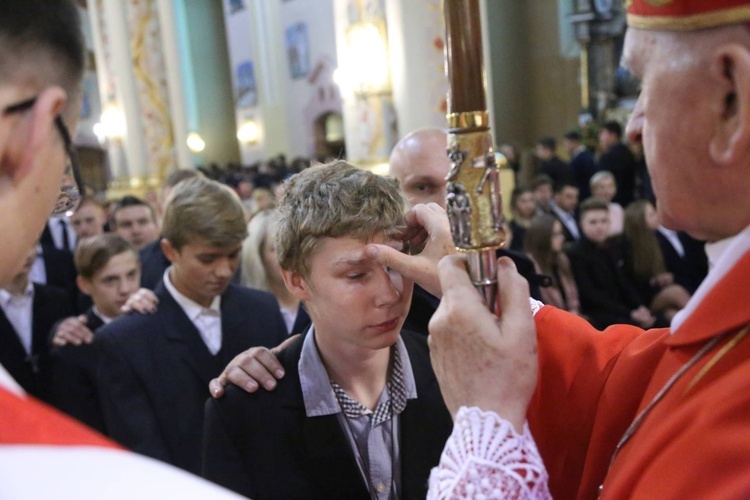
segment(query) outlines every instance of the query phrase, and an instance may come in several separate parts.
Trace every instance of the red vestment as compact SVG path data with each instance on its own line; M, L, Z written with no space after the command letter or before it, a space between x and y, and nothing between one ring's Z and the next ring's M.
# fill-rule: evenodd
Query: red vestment
M543 307L535 316L539 340L540 370L538 388L529 408L529 424L549 474L550 490L554 498L597 498L599 485L603 483L602 498L737 498L750 496L750 339L736 336L750 321L750 299L747 290L750 279L750 252L746 252L711 289L673 334L666 329L644 331L632 326L614 326L600 333L581 318L549 306ZM654 407L627 443L622 447L610 469L610 462L617 444L638 413L647 406L672 376L714 337L723 334L727 335L681 377Z

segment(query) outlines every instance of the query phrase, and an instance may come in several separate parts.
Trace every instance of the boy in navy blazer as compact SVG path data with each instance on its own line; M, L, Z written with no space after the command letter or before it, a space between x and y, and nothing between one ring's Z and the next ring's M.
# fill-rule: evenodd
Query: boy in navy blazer
M279 204L280 217L275 244L286 287L304 303L314 326L280 353L279 360L287 373L275 391L250 394L237 387L228 387L224 398L207 402L204 444L204 476L251 498L425 498L429 469L437 464L452 424L430 364L425 336L401 330L411 301L413 283L366 256L365 248L370 242L400 247L399 231L403 224L403 199L395 181L356 168L340 160L331 164L315 166L289 179Z
M230 281L239 263L239 254L246 231L244 210L237 196L219 183L202 178L193 178L180 183L172 192L164 217L162 232L162 247L171 264L155 292L160 304L155 314L129 314L100 329L93 342L100 350L98 389L107 434L128 448L196 473L200 473L201 437L207 383L239 352L256 345L274 346L286 337L286 328L273 295L231 285Z

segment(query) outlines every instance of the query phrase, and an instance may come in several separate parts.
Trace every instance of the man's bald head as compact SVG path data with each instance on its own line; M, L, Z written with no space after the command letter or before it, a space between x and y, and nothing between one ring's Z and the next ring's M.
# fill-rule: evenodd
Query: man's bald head
M445 208L446 184L446 177L450 170L450 163L446 153L447 141L447 135L443 130L436 128L423 128L410 133L400 140L394 148L390 158L390 174L398 180L410 204L427 203L434 202Z

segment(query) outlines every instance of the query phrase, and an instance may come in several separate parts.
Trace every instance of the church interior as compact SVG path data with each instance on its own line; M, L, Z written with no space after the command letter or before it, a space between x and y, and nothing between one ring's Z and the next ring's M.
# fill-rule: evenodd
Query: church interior
M386 173L388 157L397 141L411 131L425 127L446 128L445 25L441 0L79 0L89 55L80 125L74 141L81 156L84 180L99 199L115 199L130 193L150 200L171 170L189 168L262 172L268 162L282 157L288 163L341 158L380 173ZM625 14L617 2L581 0L481 0L484 75L491 128L497 150L515 152L516 175L502 174L506 204L515 181L530 183L535 161L533 146L540 137L561 137L576 129L595 147L595 123L613 119L624 123L634 103L632 87L617 66L625 29Z

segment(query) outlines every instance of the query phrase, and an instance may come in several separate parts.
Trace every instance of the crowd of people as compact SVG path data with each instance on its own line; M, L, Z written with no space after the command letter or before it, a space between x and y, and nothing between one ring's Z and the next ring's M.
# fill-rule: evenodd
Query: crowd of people
M537 173L530 186L520 185L514 189L511 199L511 248L525 253L533 259L537 272L548 277L549 286L541 290L543 301L582 316L601 329L617 324L627 323L643 327L668 326L675 314L685 307L692 294L708 272L708 262L702 249L703 243L682 232L671 231L659 223L650 179L644 165L622 140L622 126L616 122L605 122L600 129L598 154L585 148L578 133L574 131L565 134L565 147L570 155L569 163L557 157L555 138L540 138L535 151L539 161Z
M9 0L0 5L0 210L13 215L0 220L6 240L0 259L0 498L159 498L232 498L232 492L255 498L505 498L746 497L748 490L747 373L749 320L744 278L750 273L748 198L750 68L747 0L730 0L724 5L630 1L624 65L645 83L628 128L629 140L646 145L656 202L610 162L627 155L611 127L602 127L602 156L588 163L590 196L578 205L577 171L556 160L529 188L519 187L512 198L524 247L498 250L499 315L490 311L468 276L465 257L456 252L444 206L448 162L445 131L425 128L407 134L391 152L391 177L378 176L339 160L303 169L282 183L276 207L249 218L237 190L196 170L175 171L166 181L155 208L133 196L121 199L107 218L103 209L85 198L69 128L75 131L84 63L83 38L72 0ZM659 221L704 240L713 265L706 279L689 259L670 265L673 256L687 256L694 241L660 226ZM696 128L675 131L673 116L679 112ZM622 231L612 230L613 203L622 209Z

